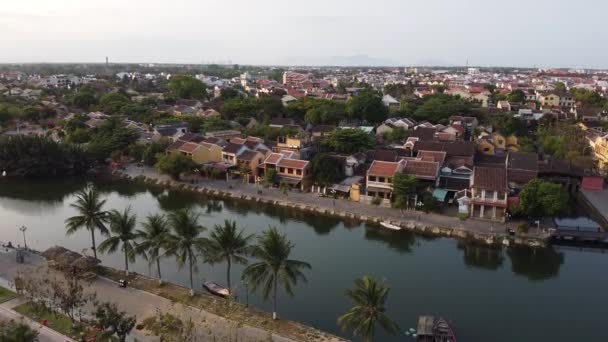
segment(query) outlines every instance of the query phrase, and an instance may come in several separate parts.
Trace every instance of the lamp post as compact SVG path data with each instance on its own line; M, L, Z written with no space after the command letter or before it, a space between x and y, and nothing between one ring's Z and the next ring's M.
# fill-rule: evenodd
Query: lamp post
M25 233L27 229L27 227L25 226L21 226L19 229L22 233L23 234L24 248L27 249L27 245L26 240Z

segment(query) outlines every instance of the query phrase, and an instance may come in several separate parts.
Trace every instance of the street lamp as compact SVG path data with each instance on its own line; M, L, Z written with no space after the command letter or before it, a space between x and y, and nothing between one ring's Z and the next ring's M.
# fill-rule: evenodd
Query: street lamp
M22 233L23 234L24 248L27 249L27 245L26 240L25 233L27 229L27 227L25 226L21 226L19 229Z

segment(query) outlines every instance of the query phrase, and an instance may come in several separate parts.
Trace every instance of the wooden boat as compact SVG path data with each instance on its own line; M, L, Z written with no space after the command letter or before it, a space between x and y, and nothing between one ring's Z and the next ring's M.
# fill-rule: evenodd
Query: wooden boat
M203 287L209 292L212 294L225 298L229 296L230 296L230 290L216 283L211 281L208 281L203 283Z
M507 247L510 245L510 240L506 238L505 237L502 241L502 244Z
M433 316L419 316L416 333L417 341L422 342L456 342L456 338L452 328L448 321L440 317L436 318Z
M400 230L403 229L399 226L392 224L391 223L387 221L382 221L384 222L380 222L380 225L385 228L393 230Z

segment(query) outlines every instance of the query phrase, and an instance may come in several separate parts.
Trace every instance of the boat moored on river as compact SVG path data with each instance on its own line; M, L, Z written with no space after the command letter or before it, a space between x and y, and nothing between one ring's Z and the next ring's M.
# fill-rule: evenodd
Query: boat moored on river
M390 223L391 222L385 221L384 221L380 223L381 226L385 228L393 230L397 230L397 231L402 229L401 227Z
M230 290L214 282L211 281L207 281L203 283L203 287L210 293L220 297L226 298L230 296Z

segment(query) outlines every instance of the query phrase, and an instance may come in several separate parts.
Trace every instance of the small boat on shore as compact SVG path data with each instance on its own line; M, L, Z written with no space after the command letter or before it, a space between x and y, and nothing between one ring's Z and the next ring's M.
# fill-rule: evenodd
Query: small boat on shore
M385 228L393 230L400 230L403 229L399 226L392 224L391 223L387 221L382 221L384 222L380 222L380 225Z
M456 342L456 338L452 328L448 321L440 317L438 318L431 316L419 316L416 333L417 341L422 342Z
M211 281L208 281L203 283L203 287L210 293L221 297L226 298L231 295L230 294L230 290L216 283Z
M510 245L510 240L506 238L505 237L502 241L502 244L507 247L511 246Z

